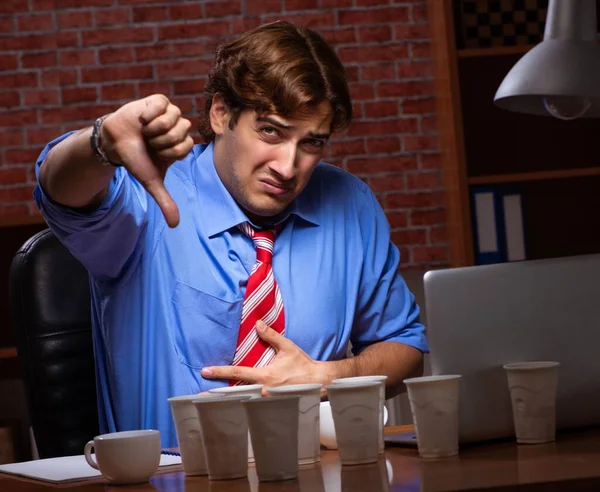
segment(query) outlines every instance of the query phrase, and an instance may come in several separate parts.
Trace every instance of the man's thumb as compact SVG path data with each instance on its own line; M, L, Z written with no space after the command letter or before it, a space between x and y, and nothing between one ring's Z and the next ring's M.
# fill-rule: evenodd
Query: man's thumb
M154 199L160 208L164 216L169 227L175 227L179 224L180 218L178 208L172 197L166 189L162 180L158 177L151 179L144 184L145 188Z

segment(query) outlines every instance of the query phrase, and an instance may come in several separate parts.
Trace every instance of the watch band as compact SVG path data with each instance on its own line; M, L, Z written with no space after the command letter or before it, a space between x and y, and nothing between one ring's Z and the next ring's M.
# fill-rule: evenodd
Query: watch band
M122 164L115 163L109 159L103 150L101 141L100 132L101 127L104 121L110 114L110 113L96 119L93 126L92 134L90 138L90 144L93 151L98 160L105 166L122 167Z

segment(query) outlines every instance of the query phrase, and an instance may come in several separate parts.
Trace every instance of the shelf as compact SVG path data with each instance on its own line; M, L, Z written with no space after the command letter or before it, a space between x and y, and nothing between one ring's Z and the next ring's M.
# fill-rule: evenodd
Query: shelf
M487 48L459 49L457 52L459 58L463 58L485 56L512 55L515 54L523 54L529 51L534 45L518 45L516 46L498 46Z
M17 356L17 349L14 347L3 347L5 348L0 348L0 359L5 359L16 358Z
M528 181L535 181L570 178L590 176L596 176L600 175L600 167L589 167L591 168L572 169L545 171L499 175L480 176L468 178L468 185L482 185L521 182Z

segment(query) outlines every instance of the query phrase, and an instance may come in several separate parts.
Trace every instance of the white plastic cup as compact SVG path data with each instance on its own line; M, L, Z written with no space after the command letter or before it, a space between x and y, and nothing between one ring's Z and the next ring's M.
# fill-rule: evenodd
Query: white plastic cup
M198 397L193 403L198 413L201 426L209 479L218 480L242 478L247 476L248 464L247 458L248 454L247 447L248 424L242 402L249 399L249 396L224 396L216 399L212 394Z
M266 398L246 400L242 403L246 413L255 454L256 471L259 481L277 481L293 479L297 477L298 471L298 446L299 396L289 395L283 395Z
M334 384L326 387L331 406L341 465L351 465L373 463L378 461L379 455L379 438L380 382L372 381Z
M230 396L234 395L243 396L249 396L252 398L261 398L264 385L260 384L255 384L251 385L247 385L229 386L211 389L209 391L210 394L215 394L223 396ZM253 463L255 460L250 434L248 434L248 462Z
M295 395L300 397L299 406L298 449L298 461L299 465L311 464L320 461L320 396L322 384L298 384L269 388L269 393L275 395Z
M384 429L385 423L384 415L385 407L385 385L388 377L384 375L374 375L370 376L362 376L342 378L335 379L331 382L334 384L341 384L351 382L376 381L380 383L380 415L379 420L380 424L379 429L379 453L382 454L385 452Z
M419 453L422 458L436 458L454 456L459 452L458 441L459 435L458 431L459 421L459 387L460 375L438 375L404 379L407 388L417 439Z
M555 441L556 431L556 400L559 362L554 361L513 362L503 366L506 372L511 399L516 439L518 443L543 443Z

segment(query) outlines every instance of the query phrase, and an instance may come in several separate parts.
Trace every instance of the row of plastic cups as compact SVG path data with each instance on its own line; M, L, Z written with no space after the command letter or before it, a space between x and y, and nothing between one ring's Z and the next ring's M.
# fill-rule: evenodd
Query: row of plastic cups
M169 399L175 424L184 470L187 475L208 475L212 479L238 478L246 475L248 461L255 461L258 476L261 481L282 480L296 477L298 466L320 461L319 407L322 384L306 384L275 387L268 390L270 397L262 398L263 385L232 386L210 390L208 394L180 396ZM386 375L360 378L347 378L336 380L326 388L330 400L340 456L342 464L375 463L383 449L383 408Z
M405 379L417 438L419 453L423 458L437 458L457 455L459 451L459 387L460 375L440 375ZM507 378L511 400L515 435L518 443L541 443L555 441L557 377L559 363L554 361L532 361L511 363L503 365Z

